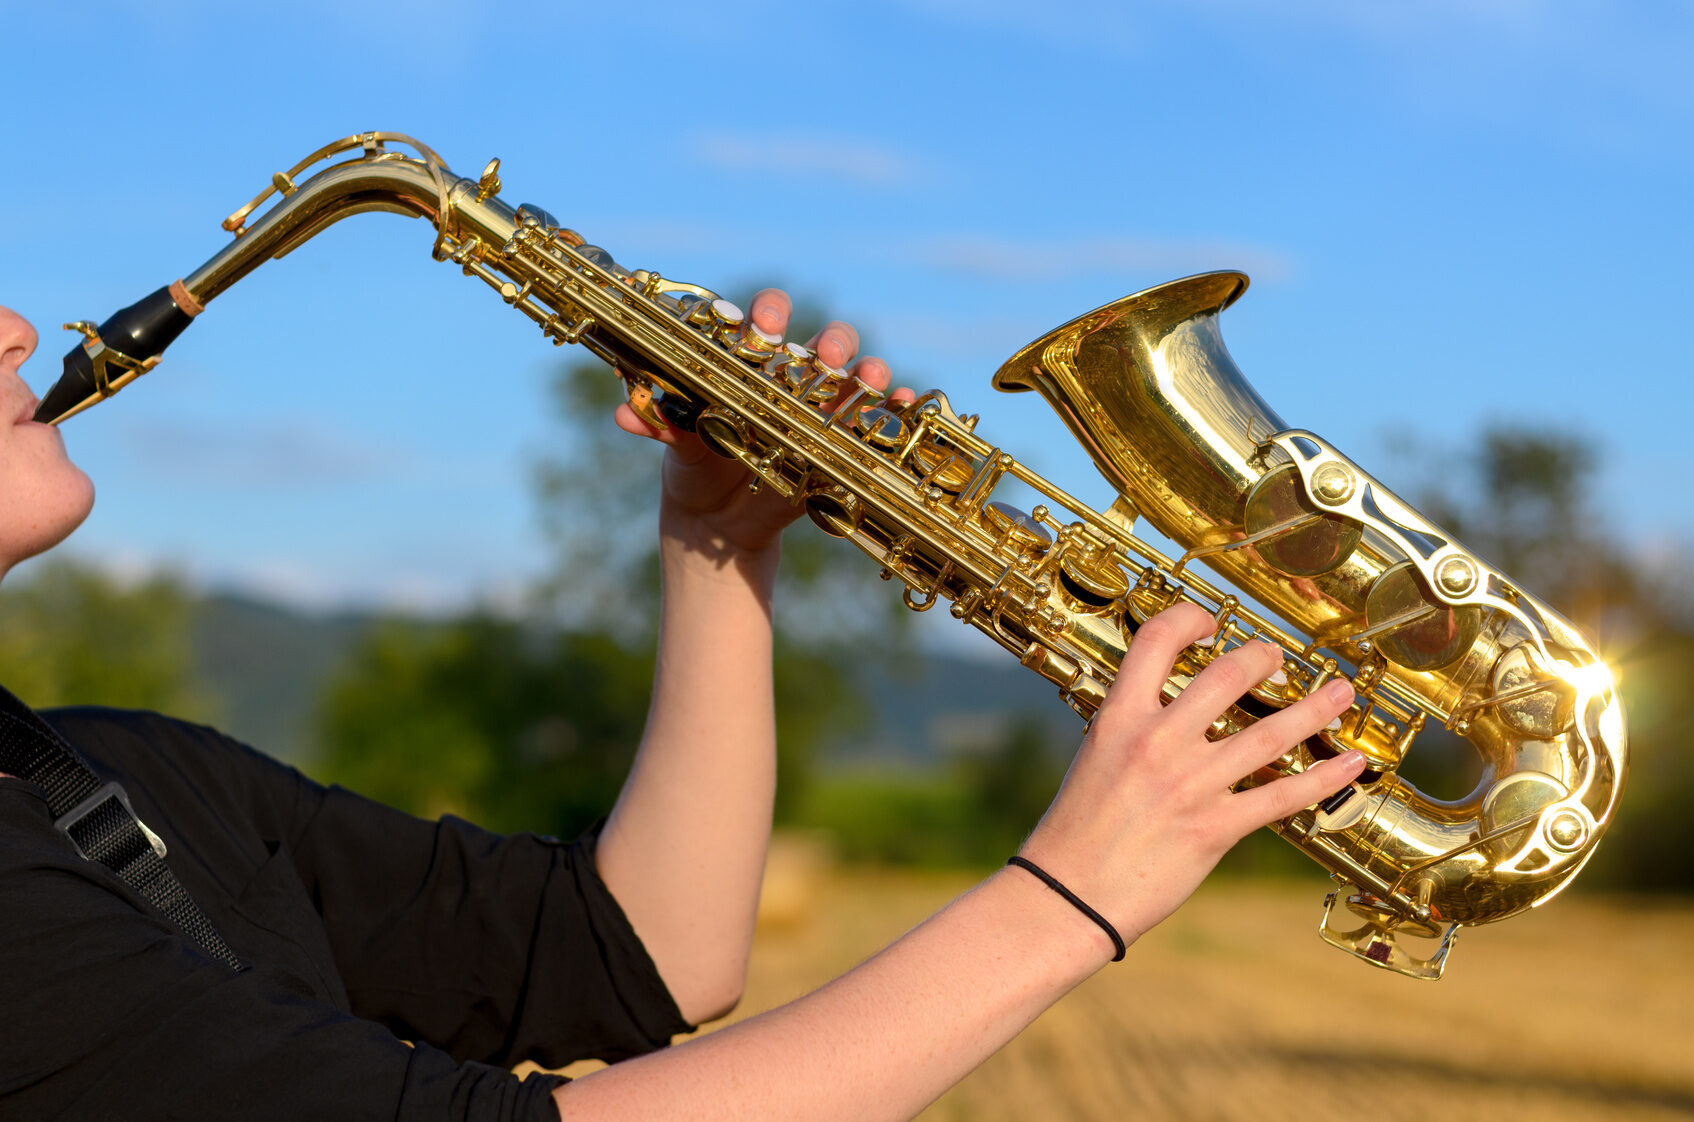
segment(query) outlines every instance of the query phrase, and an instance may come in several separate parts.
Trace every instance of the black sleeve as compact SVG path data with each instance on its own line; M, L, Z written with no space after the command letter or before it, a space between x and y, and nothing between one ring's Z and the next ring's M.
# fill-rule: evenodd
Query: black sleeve
M17 779L0 780L0 1083L0 1119L118 1119L240 1118L249 1122L290 1122L304 1118L541 1122L558 1118L549 1096L558 1079L541 1075L522 1081L496 1067L460 1063L429 1045L409 1047L380 1026L324 1003L289 972L260 963L239 974L211 960L143 905L128 887L81 858L53 826L38 790Z
M688 1028L627 919L595 872L591 837L571 846L531 836L498 837L452 818L436 823L421 821L333 787L329 789L211 729L146 713L74 708L42 714L108 777L123 780L140 815L170 842L169 864L238 954L257 944L267 951L249 958L277 965L272 984L290 994L283 1006L293 1009L310 996L355 1024L335 1029L434 1044L407 1052L408 1076L442 1086L455 1077L448 1058L507 1067L526 1058L554 1068L587 1056L614 1060L664 1045ZM16 912L6 902L0 920L9 927ZM0 820L0 837L10 846L8 823ZM484 1078L473 1064L462 1078ZM65 841L46 823L47 840ZM247 1042L263 1051L263 1034Z
M690 1031L636 934L594 868L592 834L571 846L529 835L497 836L456 818L423 822L335 787L317 796L315 810L291 845L301 876L321 913L353 1008L410 1038L431 1040L453 1055L507 1066L529 1059L551 1068L590 1056L611 1062L665 1046L676 1033Z

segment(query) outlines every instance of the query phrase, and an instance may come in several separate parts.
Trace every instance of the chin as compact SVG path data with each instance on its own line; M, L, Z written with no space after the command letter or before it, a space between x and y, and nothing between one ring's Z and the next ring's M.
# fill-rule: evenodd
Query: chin
M48 487L41 488L31 495L25 509L8 511L0 528L0 574L23 561L48 551L70 536L87 518L93 506L95 491L92 481L78 468L67 463L67 470Z

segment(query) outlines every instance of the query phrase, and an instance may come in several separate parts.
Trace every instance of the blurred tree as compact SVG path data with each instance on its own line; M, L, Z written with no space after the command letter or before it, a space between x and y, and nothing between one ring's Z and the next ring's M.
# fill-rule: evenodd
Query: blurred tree
M601 631L631 649L649 649L655 638L658 579L656 516L662 446L627 435L610 422L612 412L624 396L622 382L605 363L592 359L563 364L552 384L561 430L557 451L543 458L535 468L541 517L558 559L542 591L549 613L569 628ZM877 579L878 566L852 546L815 530L804 518L784 538L775 620L779 765L778 816L787 819L804 790L820 736L861 726L874 700L860 696L856 677L839 669L867 656L906 662L914 657L905 640L908 614L894 591ZM796 300L787 338L809 340L827 320L812 302Z
M590 358L561 365L552 386L561 432L556 451L542 457L536 468L540 516L558 559L544 590L548 607L567 625L605 628L633 645L650 645L656 623L657 558L655 530L661 446L626 434L611 422L611 413L624 398L623 383L605 363ZM849 544L815 531L804 518L783 540L783 566L779 584L777 628L792 646L818 649L875 643L882 653L901 653L907 613L891 590L877 579L878 566ZM797 299L787 338L808 340L827 320L812 302Z
M152 709L201 721L215 720L217 707L209 694L195 683L192 671L191 626L195 604L175 577L158 573L138 582L123 582L85 563L57 559L40 563L22 579L12 578L0 595L0 682L34 707L85 704Z
M1592 445L1576 434L1498 425L1484 429L1467 447L1455 453L1402 442L1400 453L1414 461L1415 502L1425 513L1528 590L1552 604L1598 639L1612 626L1639 627L1644 617L1656 611L1654 591L1645 584L1637 562L1622 549L1593 498L1593 477L1600 461Z
M390 624L365 639L325 696L319 718L320 777L429 818L452 812L494 828L572 835L609 810L642 729L652 658L630 653L604 635L539 631L486 615L476 615L444 625Z
M970 848L976 860L993 863L1010 855L1035 826L1056 794L1066 768L1049 740L1054 730L1028 716L1011 720L996 743L960 758L955 767L974 812L971 823L972 843Z
M1573 434L1499 426L1484 430L1465 455L1442 455L1404 445L1423 464L1441 467L1421 472L1422 488L1415 500L1428 515L1580 626L1617 669L1629 722L1631 773L1615 825L1599 848L1584 883L1647 890L1694 890L1694 870L1684 858L1694 844L1694 821L1686 809L1694 799L1694 758L1679 747L1694 724L1694 610L1687 597L1689 566L1681 557L1655 571L1619 542L1593 498L1592 482L1599 458L1590 444ZM1467 791L1480 773L1473 749L1453 736L1428 738L1426 733L1403 770L1418 786L1451 796Z

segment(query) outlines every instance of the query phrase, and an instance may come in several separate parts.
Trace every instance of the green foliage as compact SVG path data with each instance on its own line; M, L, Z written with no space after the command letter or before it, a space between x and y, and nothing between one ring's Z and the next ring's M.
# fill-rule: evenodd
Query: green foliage
M604 635L530 632L515 623L482 615L435 627L395 624L379 629L359 646L342 675L330 686L321 709L319 776L428 818L453 812L499 830L527 829L569 836L609 810L640 736L652 666L650 656L631 654Z
M623 395L623 384L609 366L591 359L562 364L552 385L561 435L556 450L536 464L538 510L557 559L541 596L563 627L608 635L631 650L648 650L656 639L658 562L655 525L662 446L622 432L609 419ZM818 532L803 518L784 536L775 625L779 764L778 819L787 821L803 797L820 737L852 728L865 709L856 680L834 668L867 647L883 658L904 650L908 616L894 592L877 578L879 567L851 546ZM809 339L826 321L814 305L798 301L786 336ZM646 687L626 704L645 706Z
M944 772L862 774L835 778L815 784L797 818L807 827L825 830L833 837L844 859L890 864L938 867L990 867L1002 863L1022 843L1055 795L1064 771L1038 725L1029 720L1013 721L999 741L959 755Z
M529 627L481 614L440 625L393 623L374 631L358 647L323 699L318 726L317 776L427 818L453 813L501 831L530 830L570 837L610 810L643 732L654 666L651 652L632 653L612 634ZM824 727L840 727L850 720L845 694L826 663L804 653L786 652L777 661L779 762L785 781L778 814L787 813L793 792L801 790L809 753L793 747L811 745Z
M85 704L152 709L203 721L215 720L218 707L194 682L191 639L194 604L178 580L156 574L139 583L123 583L92 567L69 559L40 563L26 579L9 582L0 597L0 682L33 707Z
M1576 622L1617 669L1629 724L1631 773L1615 821L1580 884L1647 891L1694 890L1694 871L1684 857L1694 846L1694 820L1686 810L1694 794L1694 759L1681 746L1694 722L1694 606L1686 597L1687 564L1680 561L1671 573L1651 572L1616 540L1593 497L1592 478L1599 459L1591 446L1575 434L1496 426L1483 432L1464 455L1421 454L1421 463L1443 465L1438 472L1426 472L1418 504L1461 539ZM1406 774L1427 791L1426 780L1450 796L1468 790L1478 771L1474 751L1425 743L1425 733L1413 755L1424 754Z
M561 365L553 381L553 396L561 429L556 451L540 459L535 468L539 516L558 559L543 589L547 604L571 627L610 629L634 646L652 643L658 571L655 530L661 446L618 430L609 418L623 396L623 383L608 365L589 358ZM843 650L869 642L899 648L907 633L907 613L892 590L877 579L878 567L853 546L816 531L803 517L784 537L776 626L790 648ZM797 300L787 338L808 339L826 320L813 303Z

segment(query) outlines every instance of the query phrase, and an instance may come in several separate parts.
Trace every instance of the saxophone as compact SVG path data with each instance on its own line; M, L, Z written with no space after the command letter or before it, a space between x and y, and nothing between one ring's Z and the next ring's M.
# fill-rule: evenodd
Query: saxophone
M144 375L205 305L267 259L284 255L346 215L379 210L428 219L436 230L433 255L482 280L556 344L579 343L618 369L637 413L696 432L712 451L747 465L752 489L770 488L873 558L915 612L947 606L1050 682L1085 721L1096 711L1140 622L1182 598L1213 613L1215 634L1184 652L1164 690L1170 699L1218 653L1255 637L1280 646L1284 667L1219 718L1212 735L1222 738L1342 675L1352 679L1357 701L1338 723L1290 750L1273 767L1287 774L1351 747L1367 756L1367 771L1336 795L1271 827L1332 874L1319 934L1368 963L1412 977L1439 979L1459 928L1503 919L1551 899L1583 867L1614 814L1627 766L1624 714L1612 671L1568 621L1471 552L1320 436L1288 426L1246 381L1224 348L1217 317L1246 291L1246 275L1219 271L1166 283L1093 310L1023 347L992 378L997 390L1039 392L1061 416L1118 494L1106 511L1092 509L990 441L937 390L900 404L798 345L764 335L714 291L621 265L537 206L504 203L496 159L474 180L454 175L431 149L403 135L369 132L333 142L302 161L223 223L235 239L192 273L99 324L67 324L84 335L36 416L57 424ZM1484 764L1477 790L1454 802L1429 797L1397 773L1421 734L1437 723L1471 740ZM1185 551L1171 558L1134 535L1141 521ZM1006 498L1014 486L1041 499L1025 511Z

